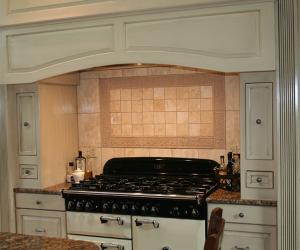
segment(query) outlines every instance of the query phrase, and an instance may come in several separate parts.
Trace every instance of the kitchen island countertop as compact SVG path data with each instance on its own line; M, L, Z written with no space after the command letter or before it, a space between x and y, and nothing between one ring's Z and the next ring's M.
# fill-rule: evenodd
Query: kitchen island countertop
M36 250L51 250L55 249L66 250L83 250L81 249L88 250L99 250L98 246L90 242L73 240L59 238L55 238L40 236L32 236L19 234L7 233L0 233L0 249L19 250L29 250L27 249Z
M59 184L45 188L14 188L14 192L17 193L29 193L44 194L48 194L61 195L62 188L63 189L67 189L72 185L69 183L62 183L60 184Z

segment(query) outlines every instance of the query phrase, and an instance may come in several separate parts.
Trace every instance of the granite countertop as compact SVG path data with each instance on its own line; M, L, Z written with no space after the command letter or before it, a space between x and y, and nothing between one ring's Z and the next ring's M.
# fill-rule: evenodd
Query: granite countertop
M226 204L248 205L267 206L272 206L276 207L277 205L277 201L271 200L261 200L245 199L241 199L240 192L232 192L221 189L219 189L214 192L207 198L207 202L209 203Z
M17 234L9 233L0 233L0 249L19 250L29 250L27 249L36 250L51 250L55 249L64 250L99 250L98 246L90 242L83 241L77 240L71 240L59 238L53 238L41 236L33 236Z
M62 183L60 184L59 184L45 188L14 188L14 192L19 193L31 193L44 194L48 194L61 195L62 188L63 189L67 189L72 185L69 183Z

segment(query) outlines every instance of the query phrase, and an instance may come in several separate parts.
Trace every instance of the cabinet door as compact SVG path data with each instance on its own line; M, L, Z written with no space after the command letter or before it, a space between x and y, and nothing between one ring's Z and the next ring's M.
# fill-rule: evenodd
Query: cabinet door
M273 135L272 126L272 83L253 83L249 84L246 84L246 159L272 159L273 157L272 141Z
M39 210L21 209L17 209L17 233L31 235L35 235L53 237L59 237L66 238L66 230L65 213L63 212L49 211Z
M17 93L17 113L18 135L18 149L19 155L24 156L32 156L37 154L36 135L36 97L34 92L30 92L26 93Z

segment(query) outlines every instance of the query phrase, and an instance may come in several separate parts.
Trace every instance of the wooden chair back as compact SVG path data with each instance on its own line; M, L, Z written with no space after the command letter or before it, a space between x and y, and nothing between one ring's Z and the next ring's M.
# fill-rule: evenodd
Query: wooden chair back
M208 229L208 232L204 247L204 250L220 250L221 248L221 243L223 235L225 223L225 221L222 217L222 212L224 211L220 208L216 208L212 210L210 217Z

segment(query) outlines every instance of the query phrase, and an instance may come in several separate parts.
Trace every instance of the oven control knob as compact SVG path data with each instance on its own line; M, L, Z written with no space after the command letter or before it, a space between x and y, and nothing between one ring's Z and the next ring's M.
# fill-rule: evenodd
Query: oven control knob
M191 211L191 215L194 219L195 218L199 216L199 211L196 209L194 207Z
M150 212L151 215L158 215L159 214L159 210L158 207L154 206L152 206Z
M113 202L112 208L112 212L116 213L117 212L119 211L119 208L118 204L114 203Z
M82 201L77 201L76 206L76 210L78 211L82 211L84 208L84 202Z
M173 207L170 211L169 213L171 216L178 217L179 217L181 213L180 214L180 210L179 207L175 206L177 207Z
M149 209L147 205L143 205L141 208L141 213L142 215L146 215Z
M67 206L67 210L74 210L76 206L76 205L75 201L70 200L69 202L68 200Z
M130 209L132 214L137 214L138 210L138 208L134 203L131 207L131 209Z
M86 211L90 211L94 210L95 207L93 203L88 201L89 202L86 202L84 210Z
M102 211L105 212L109 212L110 207L109 203L103 203L102 207Z
M127 204L123 204L121 208L121 210L123 213L127 213L129 208Z

